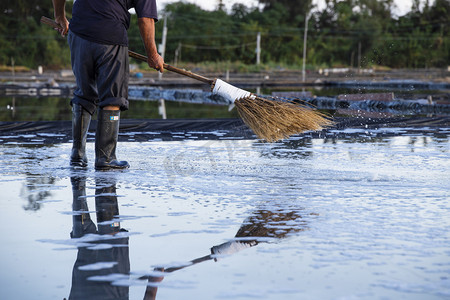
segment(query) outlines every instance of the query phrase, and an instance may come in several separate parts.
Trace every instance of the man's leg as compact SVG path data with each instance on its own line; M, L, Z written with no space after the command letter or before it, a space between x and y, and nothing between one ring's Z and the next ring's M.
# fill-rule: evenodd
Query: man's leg
M99 109L95 143L95 156L96 154L95 167L97 170L120 169L124 169L129 167L128 161L118 161L116 157L116 150L118 138L120 117L120 110L113 110Z
M128 47L109 45L102 45L101 53L98 57L97 62L97 68L98 74L97 81L97 85L99 93L99 103L98 120L96 134L95 150L96 156L95 168L99 170L116 169L122 169L130 167L127 161L118 161L116 157L116 150L118 138L120 119L120 110L128 110L128 80L129 76L128 55Z
M84 168L88 166L88 161L86 153L86 145L87 135L91 119L90 113L85 110L81 105L77 104L72 104L72 135L73 143L71 155L70 160L70 165L74 167L79 167Z
M96 76L94 59L93 59L91 43L69 32L68 41L71 51L71 56L72 68L77 82L77 86L74 92L74 96L71 101L72 109L72 133L73 143L70 161L71 166L78 167L86 167L88 162L85 149L87 135L91 119L91 115L96 111L96 102L98 102L98 97L95 78Z

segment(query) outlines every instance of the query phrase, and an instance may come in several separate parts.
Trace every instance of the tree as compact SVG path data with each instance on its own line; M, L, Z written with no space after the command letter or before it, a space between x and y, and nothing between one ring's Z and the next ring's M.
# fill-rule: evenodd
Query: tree
M397 18L391 15L394 0L327 0L325 9L314 12L309 20L308 45L308 63L318 66L348 65L357 66L358 49L361 44L361 58L369 65L385 65L391 67L437 67L448 66L450 59L450 0L426 1L423 7L419 6L420 1L415 1L412 9L407 15ZM259 0L265 6L261 11L258 7L249 8L242 4L235 4L229 13L219 7L214 11L206 11L195 5L180 1L167 5L164 10L159 12L161 18L167 16L168 33L165 59L168 63L174 59L175 52L186 62L221 61L238 61L248 64L255 63L256 34L261 31L262 62L284 62L290 65L301 65L305 18L311 8L311 0L303 1L277 0ZM0 64L8 65L13 57L17 65L23 65L34 68L38 65L50 67L67 67L71 62L66 40L60 37L52 28L38 24L41 16L53 17L52 1L44 0L7 0L0 3ZM132 14L132 24L129 30L129 48L144 54L144 49L137 24L137 16ZM160 43L163 21L156 22L156 41ZM67 11L69 20L73 2L67 2ZM224 1L215 0L220 5Z
M53 16L53 7L50 1L42 0L8 0L0 2L0 9L3 13L0 16L0 33L1 39L0 58L0 64L9 64L11 57L14 57L16 64L31 67L44 64L48 66L59 66L69 64L70 56L68 55L66 39L58 38L53 29L43 26L39 23L41 16ZM67 6L67 11L71 13L72 3L68 1Z
M269 10L273 9L276 5L280 5L286 8L288 12L288 16L287 16L286 20L279 20L292 26L302 25L304 18L310 11L312 7L312 0L259 0L259 3L264 5L264 10Z

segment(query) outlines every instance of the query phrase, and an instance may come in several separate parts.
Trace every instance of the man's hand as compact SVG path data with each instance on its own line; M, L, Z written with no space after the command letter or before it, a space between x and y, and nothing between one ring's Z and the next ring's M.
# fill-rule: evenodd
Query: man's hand
M55 22L60 25L61 28L56 29L61 35L63 37L67 34L68 30L69 23L66 17L65 12L65 0L52 0L54 11Z
M152 54L154 55L148 56L147 61L149 67L152 68L153 68L162 73L164 72L164 61L162 57L157 53Z
M55 30L56 30L60 33L63 38L68 32L69 23L66 17L65 16L63 17L59 17L55 18L55 22L60 25L60 28L55 28Z
M142 17L144 18L138 18L138 23L141 35L146 51L148 57L147 62L150 67L162 72L164 71L164 66L163 68L164 61L162 57L158 54L155 39L155 28L154 19L148 18Z

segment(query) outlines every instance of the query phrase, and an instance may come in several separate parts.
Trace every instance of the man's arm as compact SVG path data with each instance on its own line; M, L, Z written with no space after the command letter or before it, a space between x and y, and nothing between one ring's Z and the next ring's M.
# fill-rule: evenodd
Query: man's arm
M138 18L138 23L140 31L141 36L144 44L148 59L147 60L149 67L153 68L161 72L165 71L163 66L164 62L162 57L158 54L155 39L155 23L153 18L143 18Z
M69 23L66 17L65 10L65 5L66 1L64 0L52 0L54 9L54 12L55 22L59 24L62 28L63 29L57 29L63 37L67 34L68 30Z

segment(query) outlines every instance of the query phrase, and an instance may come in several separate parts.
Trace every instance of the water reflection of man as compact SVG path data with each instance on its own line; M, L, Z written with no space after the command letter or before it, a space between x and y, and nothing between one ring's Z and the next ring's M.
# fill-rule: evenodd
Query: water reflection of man
M119 213L115 182L111 179L101 178L96 179L95 203L96 207L97 227L90 217L86 196L86 177L77 175L71 177L73 196L73 228L71 234L71 238L81 238L92 233L94 241L86 242L90 245L83 244L78 247L77 259L73 267L72 280L72 286L69 299L129 299L129 286L115 286L106 278L101 276L122 275L129 276L130 272L129 249L129 238L119 234L127 231L121 227L118 219ZM163 277L153 276L148 278L149 284L145 292L144 300L150 300L155 299L157 291L156 283L161 281Z
M86 178L81 176L76 176L71 178L73 194L73 229L71 233L71 238L80 238L88 234L99 235L100 238L88 243L92 246L81 245L78 249L77 259L73 268L72 279L72 286L69 299L128 299L129 293L129 286L114 286L107 282L89 280L92 277L107 276L113 274L129 274L130 270L128 236L121 237L116 234L126 231L120 228L120 223L114 220L119 214L115 183L98 181L97 184L95 202L96 206L97 226L94 223L90 216L86 199ZM106 263L102 266L100 263Z

